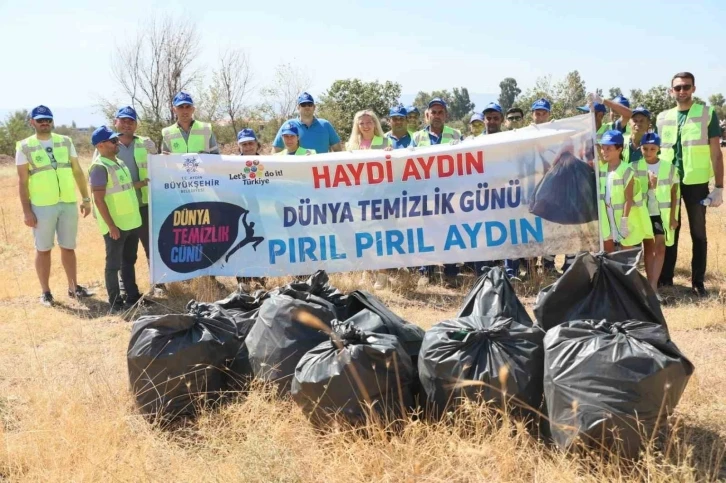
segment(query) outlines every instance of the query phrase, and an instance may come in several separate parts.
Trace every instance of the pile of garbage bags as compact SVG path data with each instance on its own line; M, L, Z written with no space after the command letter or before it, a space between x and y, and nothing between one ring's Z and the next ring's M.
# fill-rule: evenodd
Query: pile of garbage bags
M217 401L223 394L244 389L251 378L274 383L281 395L290 395L312 422L323 425L338 417L355 424L379 415L397 418L420 406L427 417L440 418L466 401L485 404L540 424L558 447L567 450L584 446L613 449L629 457L636 457L645 437L656 432L676 406L695 368L672 341L657 299L648 282L637 270L639 250L608 254L579 254L570 268L557 282L539 292L534 308L535 320L530 317L501 268L488 268L469 291L455 317L439 322L426 331L395 314L379 298L362 290L344 294L331 285L325 272L318 272L304 282L295 282L269 291L237 292L215 303L189 302L186 314L141 317L135 322L128 351L129 378L140 410L148 416L168 418L194 414L205 404Z

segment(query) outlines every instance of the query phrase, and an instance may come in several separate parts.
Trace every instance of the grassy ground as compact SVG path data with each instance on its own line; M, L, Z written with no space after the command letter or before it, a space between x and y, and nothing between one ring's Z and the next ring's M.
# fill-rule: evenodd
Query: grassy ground
M673 303L664 309L673 338L697 368L682 399L667 443L651 449L639 463L631 466L598 458L575 458L545 447L515 425L500 427L479 407L466 408L457 422L440 426L409 421L401 432L392 435L373 428L362 434L338 429L328 433L317 433L292 403L275 399L263 388L177 431L163 431L148 424L136 412L128 388L125 356L131 323L105 312L103 281L104 246L91 218L81 221L78 252L79 281L97 290L97 296L83 305L65 297L65 279L56 250L51 283L59 303L56 309L43 309L37 302L39 291L32 260L33 252L31 231L23 225L13 167L0 169L0 261L5 271L0 286L0 417L0 481L278 481L282 482L331 481L591 481L632 480L707 481L726 477L723 455L726 450L726 310L720 287L726 287L726 242L722 237L726 223L726 208L709 211L709 300L697 301L687 296L690 241L687 234L681 239L682 255L678 268L677 288L667 293ZM435 287L418 290L411 284L379 295L407 320L426 327L453 315L465 292ZM181 310L188 299L217 300L226 294L197 280L188 286L177 285L155 312ZM360 274L333 276L333 282L342 289L360 288ZM520 286L520 295L530 308L538 287ZM140 262L138 274L143 289L148 288L146 267ZM231 292L234 280L225 280Z

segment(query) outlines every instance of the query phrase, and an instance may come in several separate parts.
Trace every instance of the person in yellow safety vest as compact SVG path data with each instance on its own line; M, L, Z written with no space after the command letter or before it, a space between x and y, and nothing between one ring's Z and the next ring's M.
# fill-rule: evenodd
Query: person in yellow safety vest
M428 124L425 128L415 132L412 138L411 146L416 147L422 147L443 144L456 144L462 142L462 135L459 131L446 125L448 115L446 102L442 98L435 97L429 101L425 116ZM456 264L445 264L443 272L444 285L453 287L458 285L457 276L459 272ZM418 286L424 286L429 283L434 273L434 266L424 266L419 269L421 276L418 282Z
M406 107L407 116L406 114L407 124L407 129L411 137L421 128L421 115L419 109L413 105Z
M280 132L284 145L284 149L274 155L294 155L299 156L316 154L315 150L302 148L299 144L299 133L297 125L288 121L281 129Z
M687 212L692 242L692 293L698 297L708 297L704 284L707 262L706 206L716 208L722 204L722 196L724 173L723 158L720 146L720 134L719 121L715 111L711 106L696 103L692 97L696 89L694 75L689 72L681 72L673 76L671 83L671 94L677 102L677 107L660 113L656 121L658 132L661 138L661 159L672 162L678 171L681 182L681 195ZM677 255L677 250L680 227L675 232L673 245L667 248L659 283L662 287L672 285ZM709 180L714 177L715 187L709 194Z
M656 133L648 132L638 141L644 157L630 165L635 171L641 187L647 186L647 206L653 233L655 239L643 239L644 258L647 277L659 300L663 302L662 297L658 294L657 285L664 259L666 247L673 246L675 231L678 225L679 195L679 177L675 166L668 161L659 159L658 154L661 143L660 137Z
M473 139L483 134L484 132L484 116L480 113L474 113L471 117L469 123L470 135L464 139L468 141Z
M623 248L628 248L640 245L650 229L650 223L647 208L644 204L643 192L633 170L628 163L622 163L623 135L618 129L605 132L601 137L599 143L604 162L600 162L600 185L599 194L601 235L604 241L604 250L609 253L615 251L618 244Z
M87 289L77 284L77 265L75 252L78 224L76 185L80 191L82 198L80 212L85 218L91 212L91 206L84 174L79 164L73 141L68 137L53 133L53 114L47 106L39 105L32 110L30 123L35 131L34 135L17 142L15 159L19 182L19 195L24 215L24 224L33 229L35 249L35 267L42 291L40 302L47 307L53 306L54 300L50 288L51 253L56 235L61 252L61 258L68 282L68 296L72 298L86 297L92 295Z
M195 110L192 97L187 92L180 92L173 98L173 110L177 118L177 123L162 129L162 154L200 153L211 154L219 154L219 148L211 124L193 119Z
M345 148L349 151L374 149L391 150L389 146L389 139L385 137L379 120L376 114L370 110L363 110L357 112L354 117L350 136Z
M132 308L141 298L135 278L135 268L139 239L138 230L142 223L136 190L148 185L148 178L134 183L127 165L116 157L118 150L118 134L105 126L101 126L93 132L91 139L99 154L92 164L89 173L89 179L93 193L94 205L94 212L100 232L104 238L106 252L105 273L105 281L111 313L116 313ZM119 269L126 291L125 301L121 296L118 277Z
M407 129L407 110L402 105L389 109L389 118L392 130L385 134L393 150L409 147L412 139L411 133Z
M643 153L640 147L641 140L646 133L650 130L651 124L651 114L644 106L640 106L632 111L632 116L629 123L631 133L629 140L624 138L626 145L623 154L623 158L624 162L637 163L643 158ZM645 177L643 173L636 173L637 176Z

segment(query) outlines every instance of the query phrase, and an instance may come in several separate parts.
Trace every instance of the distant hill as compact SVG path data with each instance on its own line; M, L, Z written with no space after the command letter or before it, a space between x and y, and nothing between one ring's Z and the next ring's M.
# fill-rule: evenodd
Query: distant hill
M53 112L56 125L71 125L74 120L78 128L93 126L103 125L106 121L103 115L99 113L99 109L93 106L81 107L68 107L70 108L49 106ZM10 113L23 108L0 108L0 121L4 121ZM29 110L34 106L30 106L25 108Z

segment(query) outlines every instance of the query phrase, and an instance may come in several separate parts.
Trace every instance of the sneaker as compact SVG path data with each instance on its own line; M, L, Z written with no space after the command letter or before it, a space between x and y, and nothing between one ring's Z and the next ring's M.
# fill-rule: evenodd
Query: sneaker
M53 307L54 305L54 300L52 295L51 292L45 292L41 295L40 299L40 303L46 307Z
M706 298L708 297L708 293L705 288L705 287L701 285L702 286L696 286L692 287L692 294L700 298Z
M376 280L373 287L375 290L381 290L385 288L388 282L388 278L386 274L384 273L377 273L376 278Z
M68 290L68 296L71 298L77 298L75 299L82 298L91 297L95 293L88 291L85 287L78 285L76 285L75 291Z

